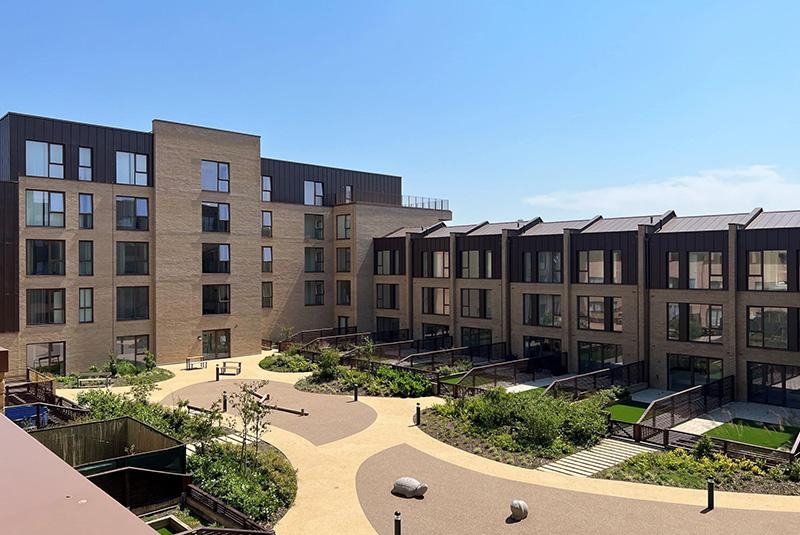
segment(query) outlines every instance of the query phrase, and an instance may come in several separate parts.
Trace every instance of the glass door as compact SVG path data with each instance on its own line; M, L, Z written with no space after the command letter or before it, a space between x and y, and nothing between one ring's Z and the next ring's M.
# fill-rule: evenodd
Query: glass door
M219 330L203 331L202 337L203 359L222 359L230 357L230 329Z

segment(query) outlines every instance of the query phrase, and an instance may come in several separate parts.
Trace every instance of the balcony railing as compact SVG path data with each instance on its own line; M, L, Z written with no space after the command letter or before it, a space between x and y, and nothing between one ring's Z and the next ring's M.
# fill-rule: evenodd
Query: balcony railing
M362 191L354 190L348 194L344 192L338 192L335 196L335 204L338 205L354 203L366 203L399 206L413 208L435 210L449 210L449 200L426 197L406 195L392 193L369 191Z

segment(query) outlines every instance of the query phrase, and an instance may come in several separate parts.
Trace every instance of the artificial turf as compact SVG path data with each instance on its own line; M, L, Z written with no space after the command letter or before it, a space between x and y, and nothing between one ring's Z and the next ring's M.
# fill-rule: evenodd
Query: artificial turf
M631 423L636 423L649 405L650 404L631 400L630 401L620 402L609 407L612 419L624 422Z
M708 431L704 434L711 437L736 441L754 445L777 449L782 447L787 448L791 447L800 429L794 427L784 426L743 419L734 419L729 422L723 424Z

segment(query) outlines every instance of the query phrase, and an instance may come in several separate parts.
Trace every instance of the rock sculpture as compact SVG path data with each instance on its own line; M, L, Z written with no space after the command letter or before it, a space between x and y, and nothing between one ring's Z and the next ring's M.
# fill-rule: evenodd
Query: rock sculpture
M417 480L411 477L401 477L394 482L392 493L398 495L408 498L421 498L428 489L428 485L424 483L421 483Z
M520 521L524 519L528 516L529 510L528 504L522 500L513 500L510 505L511 513L511 518L515 521Z

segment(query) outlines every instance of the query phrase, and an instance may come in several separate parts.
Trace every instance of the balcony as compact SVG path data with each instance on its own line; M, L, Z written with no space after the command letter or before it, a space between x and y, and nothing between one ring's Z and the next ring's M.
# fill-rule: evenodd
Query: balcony
M336 193L334 203L335 205L339 205L355 203L365 203L372 204L387 205L430 210L440 210L444 211L449 210L449 200L392 193L369 191L362 191L354 190L349 195L342 191Z

